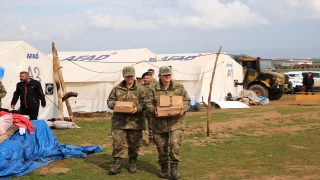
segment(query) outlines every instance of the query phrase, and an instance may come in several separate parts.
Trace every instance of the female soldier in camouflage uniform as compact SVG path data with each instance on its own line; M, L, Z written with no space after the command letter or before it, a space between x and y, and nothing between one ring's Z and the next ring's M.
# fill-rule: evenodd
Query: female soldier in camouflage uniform
M184 111L189 109L190 105L190 99L188 95L183 86L183 85L175 83L171 78L172 70L170 67L164 66L159 69L160 78L160 82L149 88L145 102L147 106L147 110L154 114L156 113L156 108L157 100L160 95L175 96L182 96L183 98L184 109L181 113L181 117L155 118L153 122L153 131L154 135L155 143L157 147L158 155L158 162L161 166L161 170L158 175L161 178L167 178L168 174L168 164L170 161L170 173L173 178L178 178L181 176L178 172L178 164L180 161L180 152L183 135L186 127L186 115ZM170 148L170 152L169 154L168 148Z
M117 101L134 102L135 107L131 114L125 113L121 113L113 112L112 121L112 136L114 141L113 144L113 151L112 155L114 159L114 165L109 169L109 173L114 175L121 172L121 167L122 159L125 155L124 156L124 152L126 141L128 145L129 167L129 172L134 173L136 172L136 162L138 155L140 145L140 141L142 138L142 132L145 128L145 122L143 114L143 110L144 106L143 102L144 98L145 88L143 87L134 80L135 76L135 68L128 66L123 68L123 74L124 80L112 90L107 101L109 108L113 110L116 102Z

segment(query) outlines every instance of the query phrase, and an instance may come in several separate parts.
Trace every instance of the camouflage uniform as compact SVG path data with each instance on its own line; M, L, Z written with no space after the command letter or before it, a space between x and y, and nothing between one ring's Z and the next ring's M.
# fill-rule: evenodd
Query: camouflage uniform
M152 78L152 85L157 84L159 82L156 78Z
M158 152L158 164L164 164L169 162L174 163L178 163L180 160L180 154L181 144L183 136L184 131L186 127L186 114L185 112L181 117L155 118L153 122L153 130ZM147 106L147 110L154 115L157 102L157 98L161 95L178 96L183 96L184 111L188 110L190 106L190 99L187 93L182 85L176 83L171 80L167 91L164 87L161 81L150 88L148 92L146 97L145 102ZM168 71L171 75L172 71L169 67L160 67L160 74L163 74ZM169 146L171 153L169 154L168 150Z
M154 120L152 119L155 119L154 114L155 113L151 113L148 111L144 111L144 115L147 120L148 124L148 128L149 134L148 133L149 137L149 140L152 141L151 139L154 139L154 137L152 129L152 123ZM150 87L155 84L153 83L150 85L144 84L142 85L146 88L146 92L145 96L147 97L147 92L148 92Z
M0 82L0 109L1 107L1 102L2 98L4 98L5 97L7 93L1 81Z
M112 136L114 141L113 144L113 151L112 156L115 158L121 158L125 157L124 152L126 141L128 145L128 156L131 157L136 158L138 155L140 145L140 141L142 138L142 132L145 128L145 123L143 114L144 106L143 101L145 97L145 88L137 83L136 80L131 88L126 88L126 82L124 79L120 84L113 88L108 98L107 103L109 108L113 110L116 101L134 102L137 108L137 112L133 114L113 112L112 121ZM133 67L130 67L128 71L124 68L123 72L124 76L128 76L128 73L133 70L134 71Z

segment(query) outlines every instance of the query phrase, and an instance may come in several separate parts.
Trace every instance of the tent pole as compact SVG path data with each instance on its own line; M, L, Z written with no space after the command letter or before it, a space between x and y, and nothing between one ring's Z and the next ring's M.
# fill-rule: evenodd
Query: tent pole
M58 69L58 74L61 86L63 93L63 95L66 95L66 89L63 76L61 68L62 68L60 64L60 62L57 51L55 49L56 53L56 61ZM69 116L72 122L74 122L73 117L74 117L73 114L69 100L70 99L66 99L65 101Z
M60 116L60 120L64 120L63 107L62 100L62 96L61 92L59 76L58 71L58 67L57 60L58 62L58 57L54 42L52 42L52 47L53 63L53 69L54 75L57 91L58 97L58 101Z
M219 50L216 56L216 60L214 66L212 74L212 76L210 84L210 89L208 98L207 113L207 137L211 136L210 135L210 120L211 116L210 118L211 112L210 114L211 102L211 98L212 86L215 74L218 58L222 48L222 46L220 46Z

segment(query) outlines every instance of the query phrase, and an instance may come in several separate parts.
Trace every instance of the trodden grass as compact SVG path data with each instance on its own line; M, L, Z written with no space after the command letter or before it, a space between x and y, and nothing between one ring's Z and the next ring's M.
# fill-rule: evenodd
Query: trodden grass
M319 106L306 107L292 106L287 109L283 107L273 107L271 103L266 111L262 106L239 110L225 110L213 109L211 123L227 123L232 124L235 120L260 122L251 126L244 126L240 128L233 128L225 127L225 131L212 130L211 136L207 138L204 131L206 123L205 112L187 117L188 127L185 134L181 156L182 161L178 167L183 179L282 179L320 179L320 153L319 149L320 139L320 121ZM138 172L133 174L127 172L128 164L128 158L123 160L122 173L112 176L108 175L108 170L112 163L112 142L110 126L110 119L95 119L85 120L77 119L76 124L82 128L71 130L53 130L60 143L76 145L103 145L104 152L90 155L86 158L76 159L68 159L57 161L17 179L29 180L34 179L54 180L59 179L126 179L159 179L157 175L159 168L157 162L157 154L155 146L143 146L137 163ZM252 111L256 113L275 113L273 116L258 117ZM292 97L286 97L291 101ZM189 133L192 129L195 133ZM305 115L308 113L313 116Z

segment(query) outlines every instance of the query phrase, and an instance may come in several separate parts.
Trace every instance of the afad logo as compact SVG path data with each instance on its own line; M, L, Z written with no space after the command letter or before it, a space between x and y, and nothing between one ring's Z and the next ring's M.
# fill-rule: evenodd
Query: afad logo
M60 61L88 61L99 60L103 60L109 57L111 55L98 55L100 56L96 55L83 55L79 56L71 56ZM114 53L112 55L116 54L118 53Z
M231 63L227 63L226 66L229 67L233 67L233 64Z
M162 61L178 60L181 61L187 61L195 59L197 56L170 56L172 57L168 56L164 56L166 57L162 57L161 60ZM157 58L149 58L149 61L152 62L156 62L157 60Z
M27 55L27 59L39 59L39 55L38 52L35 54L28 53Z

